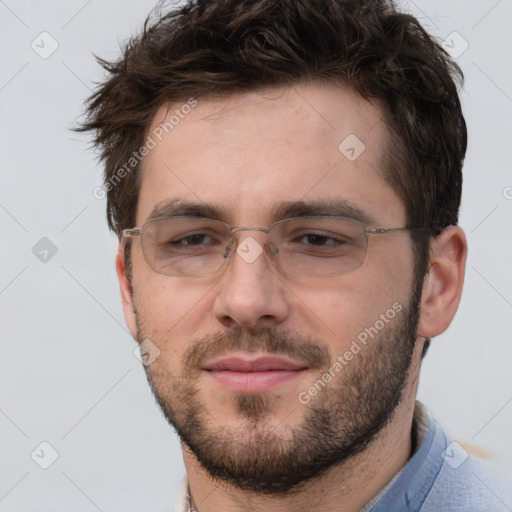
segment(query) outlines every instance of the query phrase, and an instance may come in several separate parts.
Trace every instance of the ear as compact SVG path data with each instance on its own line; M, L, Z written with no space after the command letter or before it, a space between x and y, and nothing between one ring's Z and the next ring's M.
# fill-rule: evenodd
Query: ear
M137 337L137 327L132 294L131 280L127 273L125 260L124 247L122 243L119 243L116 259L116 270L118 278L124 315L126 323L134 339Z
M439 335L447 329L455 314L459 304L463 286L467 253L467 241L463 230L457 226L451 226L442 231L431 243L430 264L428 273L424 281L422 294L420 316L418 326L418 335L427 338L432 338Z

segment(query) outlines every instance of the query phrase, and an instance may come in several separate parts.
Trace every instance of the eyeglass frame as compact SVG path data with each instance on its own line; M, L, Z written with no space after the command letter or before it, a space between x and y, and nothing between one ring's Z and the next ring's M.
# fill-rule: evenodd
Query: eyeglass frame
M406 228L408 227L393 227L389 228L379 227L368 228L362 220L347 216L339 215L341 216L323 215L294 217L282 219L271 223L267 228L257 227L233 227L223 221L206 217L198 217L183 215L179 216L164 216L147 219L141 226L132 228L123 229L121 233L121 249L124 251L127 239L141 238L141 247L146 263L155 273L169 277L185 277L183 276L172 276L156 270L153 267L148 261L142 243L142 237L144 226L149 223L154 221L170 219L188 219L208 221L220 224L227 228L229 235L229 242L225 249L223 257L225 261L221 265L216 271L209 273L196 276L185 276L188 277L202 277L214 275L220 271L228 260L228 255L236 251L238 243L232 252L231 245L233 241L233 234L242 231L248 231L263 232L268 234L275 225L289 221L300 220L325 219L347 219L359 223L364 229L361 233L365 235L366 240L364 257L359 267L347 272L327 276L315 276L318 277L332 277L342 275L347 275L360 269L365 264L368 247L368 235L377 235L398 232L407 232L431 230L427 227ZM275 256L279 250L273 253L268 244L265 244L265 248L269 248L271 257ZM284 273L288 275L295 275L285 271L277 264L276 266Z

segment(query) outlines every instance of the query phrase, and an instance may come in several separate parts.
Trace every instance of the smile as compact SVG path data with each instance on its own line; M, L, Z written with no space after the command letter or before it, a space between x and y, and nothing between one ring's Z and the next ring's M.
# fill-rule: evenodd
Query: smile
M282 356L266 356L251 359L243 355L229 355L215 360L203 366L202 369L208 372L211 378L223 388L236 393L262 393L267 392L297 377L307 370L307 365Z

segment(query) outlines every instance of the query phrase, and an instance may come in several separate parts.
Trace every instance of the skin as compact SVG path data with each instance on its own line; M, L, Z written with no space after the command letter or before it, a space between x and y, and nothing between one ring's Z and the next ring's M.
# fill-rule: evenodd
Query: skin
M387 130L378 105L365 100L347 87L322 83L309 83L250 92L219 99L204 99L144 158L137 212L137 226L141 226L157 203L173 198L219 204L227 214L221 220L233 226L266 227L275 220L268 215L268 207L285 201L333 199L346 199L375 218L377 227L399 227L407 225L404 204L384 179L381 167L384 157ZM413 282L413 255L408 233L370 236L365 265L351 274L323 279L298 278L280 274L263 255L249 264L235 254L224 274L198 278L168 277L153 272L145 262L138 239L132 245L133 279L127 277L122 249L118 252L116 263L126 321L135 339L140 326L161 351L154 368L169 375L169 384L180 377L182 361L191 340L212 336L235 327L253 333L264 327L280 328L322 341L333 360L348 349L359 332L372 325L395 302L407 305ZM411 426L424 340L441 334L449 325L457 309L462 289L467 246L463 230L451 226L432 242L430 269L423 283L417 340L401 400L389 424L365 450L298 488L295 492L276 496L242 490L211 478L184 444L183 453L192 497L198 511L340 511L357 511L378 493L407 462L411 449ZM319 374L309 370L282 386L265 421L285 440L289 430L301 424L309 408L297 402L298 393L312 386ZM206 375L198 375L198 395L208 414L228 432L236 432L241 415L230 399L230 392L211 384ZM353 163L338 151L338 145L350 134L356 134L367 148ZM164 121L169 105L162 105L147 133ZM239 242L249 235L263 246L265 233L238 233ZM350 364L358 365L356 356Z

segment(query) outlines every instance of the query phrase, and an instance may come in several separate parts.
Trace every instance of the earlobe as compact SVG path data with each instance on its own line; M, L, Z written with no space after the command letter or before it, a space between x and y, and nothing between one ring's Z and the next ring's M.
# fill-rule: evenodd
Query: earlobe
M130 331L135 340L137 337L137 332L136 319L134 309L132 289L131 276L129 276L126 266L124 250L123 244L119 243L118 250L116 256L116 270L118 278L123 309L125 320Z
M457 310L460 300L463 286L467 253L467 241L463 230L457 226L451 226L442 231L433 241L431 245L430 262L429 270L424 280L418 329L418 335L427 338L432 338L439 335L448 328Z

